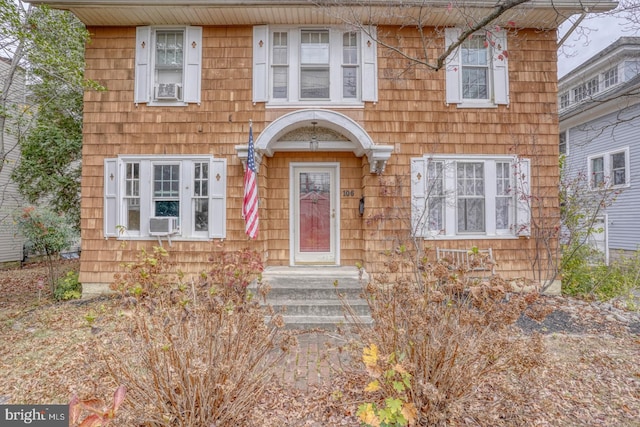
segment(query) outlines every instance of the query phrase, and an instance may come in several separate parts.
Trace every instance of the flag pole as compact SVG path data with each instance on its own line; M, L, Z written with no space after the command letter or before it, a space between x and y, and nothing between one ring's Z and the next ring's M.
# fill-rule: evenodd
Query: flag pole
M255 151L252 128L252 121L250 118L249 123L249 141L248 148L247 165L244 176L244 193L242 211L243 217L245 221L245 232L250 239L255 239L258 234L259 217L258 214L258 198L257 175L257 170L255 162Z

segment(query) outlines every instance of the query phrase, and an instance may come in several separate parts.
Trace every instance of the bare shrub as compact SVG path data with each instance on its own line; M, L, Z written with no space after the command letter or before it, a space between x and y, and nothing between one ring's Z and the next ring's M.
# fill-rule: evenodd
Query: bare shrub
M265 324L265 313L258 303L247 297L245 288L239 293L235 283L225 291L225 283L218 282L220 275L203 274L200 281L181 282L178 275L168 274L167 255L161 250L156 250L155 255L142 254L138 263L130 266L127 273L119 278L116 285L129 299L136 298L130 311L129 355L108 353L106 360L112 374L118 383L126 385L128 391L127 402L131 425L152 426L217 427L242 425L269 382L274 368L280 364L288 348L296 342L279 329L277 315L270 324ZM261 270L261 264L248 263L244 269L240 263L236 263L234 277L256 277ZM229 257L215 257L216 263ZM144 290L131 293L131 289ZM217 266L211 271L221 271Z
M413 418L418 425L448 425L460 419L464 408L471 404L477 389L498 374L525 375L541 363L544 350L540 335L523 338L513 333L512 326L522 313L537 300L537 294L513 294L508 283L496 276L483 280L465 281L465 271L453 271L442 263L414 265L405 251L398 250L388 254L393 280L389 280L390 275L366 285L363 293L370 307L374 323L370 326L356 323L355 331L361 342L356 348L364 357L353 357L355 361L362 361L351 374L362 392L354 400L366 403L360 407L361 420L367 425L374 425L389 413L389 402L397 402L396 407L403 411L404 421L388 425L408 425L404 422ZM401 380L385 381L405 372L409 374ZM370 356L373 347L380 354L373 362Z

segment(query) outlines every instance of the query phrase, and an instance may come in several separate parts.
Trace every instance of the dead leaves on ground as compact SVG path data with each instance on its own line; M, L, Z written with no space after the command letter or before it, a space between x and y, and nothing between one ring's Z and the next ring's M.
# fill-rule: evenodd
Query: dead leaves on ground
M53 302L45 290L38 301L37 280L45 274L45 267L36 265L21 270L0 271L0 378L0 402L11 404L67 404L74 393L82 399L110 400L117 385L109 376L96 349L96 342L116 342L125 325L123 309L116 300L105 299L88 302ZM530 375L513 378L494 378L478 389L476 401L457 419L457 426L592 426L631 427L640 425L640 342L637 335L622 332L617 334L581 335L554 334L545 336L548 357L543 366ZM349 377L333 378L303 390L286 383L274 381L252 413L255 426L302 427L358 426L355 412L358 403L348 399ZM68 262L68 268L75 268L76 262ZM122 408L126 412L126 399Z

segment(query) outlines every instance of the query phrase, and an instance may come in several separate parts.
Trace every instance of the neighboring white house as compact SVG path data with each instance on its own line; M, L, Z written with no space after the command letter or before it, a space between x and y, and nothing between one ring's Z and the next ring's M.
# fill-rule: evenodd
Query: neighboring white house
M593 243L602 250L607 261L609 257L638 250L640 242L640 153L640 37L622 37L559 80L559 134L560 153L566 155L566 163L570 177L583 172L588 178L590 191L597 192L604 188L620 189L620 195L599 219L602 231L593 236Z
M5 128L4 136L4 150L6 155L0 175L0 267L4 264L22 260L24 239L18 235L13 219L13 214L21 204L21 199L16 185L11 179L11 174L20 157L20 152L17 142L17 138L11 130L12 126L9 118L8 124ZM25 83L24 72L21 70L14 75L11 85L8 89L9 99L8 111L12 110L14 106L20 106L25 104ZM5 87L6 77L10 68L10 60L0 57L0 93L5 93Z

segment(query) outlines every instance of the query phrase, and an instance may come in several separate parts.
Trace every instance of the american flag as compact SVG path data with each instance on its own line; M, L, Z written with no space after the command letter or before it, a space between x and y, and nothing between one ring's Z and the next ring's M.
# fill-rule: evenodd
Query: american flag
M257 173L254 156L254 144L251 124L250 124L248 152L247 165L244 177L244 195L242 213L245 220L245 231L249 238L253 239L257 238L259 221L258 212L258 200L257 177Z

